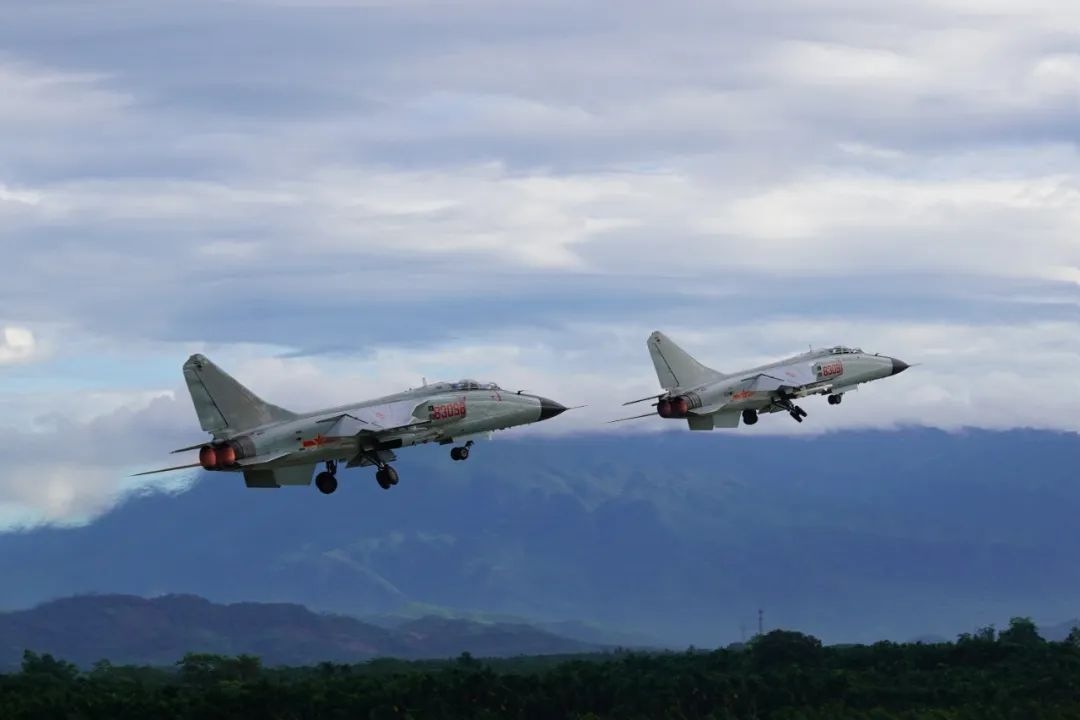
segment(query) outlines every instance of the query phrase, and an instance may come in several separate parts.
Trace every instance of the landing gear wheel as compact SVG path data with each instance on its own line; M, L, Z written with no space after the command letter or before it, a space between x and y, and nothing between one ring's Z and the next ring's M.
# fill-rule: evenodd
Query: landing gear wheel
M379 469L376 473L376 479L379 485L382 489L386 490L399 483L399 477L397 471L389 465Z
M453 461L463 461L468 459L469 455L469 448L473 445L473 441L466 442L464 446L453 448L450 454Z
M754 410L744 410L742 413L742 420L745 425L755 425L758 421L758 413Z
M315 478L315 483L320 492L328 495L334 493L339 485L334 474L330 472L322 472Z
M829 395L828 400L829 404L833 405L837 405L841 404L843 396L841 395Z

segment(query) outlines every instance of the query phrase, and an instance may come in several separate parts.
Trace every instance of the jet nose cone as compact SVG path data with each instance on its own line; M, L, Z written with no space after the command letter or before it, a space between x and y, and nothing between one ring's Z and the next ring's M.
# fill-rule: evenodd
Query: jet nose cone
M547 398L541 397L539 399L541 408L539 420L544 420L552 418L566 411L566 407L559 403Z
M891 362L892 366L891 375L896 375L904 371L910 367L908 364L896 358L892 358Z

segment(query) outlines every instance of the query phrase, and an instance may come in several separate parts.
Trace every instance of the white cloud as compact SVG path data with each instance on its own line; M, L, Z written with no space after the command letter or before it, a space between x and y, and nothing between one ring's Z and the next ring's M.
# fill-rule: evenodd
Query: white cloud
M901 177L890 174L812 168L788 183L732 188L724 178L687 168L658 172L613 171L566 176L547 172L515 173L493 164L445 171L336 170L277 184L224 187L199 182L81 183L37 189L38 210L54 224L113 223L124 232L148 232L153 224L190 223L193 228L240 228L247 235L270 223L266 236L248 240L224 240L215 233L191 237L187 246L155 249L185 259L190 252L275 266L275 259L300 255L327 259L352 256L398 257L411 252L439 258L483 258L509 267L646 273L655 266L684 273L713 267L726 272L822 273L877 272L882 269L1054 280L1071 278L1080 261L1080 165L1074 172L1018 177ZM468 261L454 268L466 276L492 267ZM230 263L190 265L215 277Z
M12 325L6 326L0 325L0 365L17 363L27 361L33 357L38 349L34 334L27 328Z
M801 402L811 415L801 426L782 414L766 417L758 425L733 431L743 435L812 434L827 431L919 425L954 430L970 427L1001 429L1024 427L1080 431L1080 383L1073 369L1080 352L1080 335L1072 322L1000 323L972 326L944 321L884 323L872 320L843 321L796 317L762 323L726 322L707 327L666 324L662 329L704 363L728 373L796 353L810 345L848 344L900 358L914 365L906 373L861 387L836 408L815 397ZM682 423L650 418L611 426L607 421L648 411L646 406L621 407L623 402L660 391L644 343L651 326L628 323L613 325L576 322L541 333L526 327L495 333L485 342L468 339L406 346L385 344L364 355L291 358L280 356L281 348L250 346L207 351L217 363L265 399L297 410L311 410L375 397L433 381L472 377L552 398L569 406L587 405L545 422L496 434L496 438L530 435L554 436L584 432L689 432ZM134 486L175 482L169 475L134 483L124 477L133 472L191 459L167 454L202 437L177 369L175 384L168 392L137 394L99 391L98 412L71 419L70 396L38 395L36 404L5 408L9 437L15 438L7 460L9 472L0 479L0 515L30 521L81 522L108 508ZM181 359L191 348L177 346L174 354ZM20 426L34 416L46 420Z
M101 84L108 78L99 74L80 72L64 72L0 59L0 96L4 96L4 103L0 107L0 127L6 131L53 129L61 125L102 121L116 116L130 105L130 99L123 94L104 89Z

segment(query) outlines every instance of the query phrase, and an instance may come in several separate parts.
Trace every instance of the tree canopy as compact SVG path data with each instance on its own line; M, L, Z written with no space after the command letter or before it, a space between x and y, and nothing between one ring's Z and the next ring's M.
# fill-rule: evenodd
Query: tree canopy
M58 717L89 720L158 717L183 718L439 718L604 719L665 718L815 720L846 718L958 720L1080 718L1080 630L1061 642L1045 642L1028 618L1015 618L1006 630L985 629L952 642L933 644L881 642L870 646L824 646L815 637L779 629L732 648L678 653L617 652L597 655L484 660L465 655L450 661L407 662L387 659L353 665L328 663L296 668L267 668L254 656L187 655L172 668L124 667L101 661L86 671L55 657L26 652L20 672L0 676L0 716L6 720Z

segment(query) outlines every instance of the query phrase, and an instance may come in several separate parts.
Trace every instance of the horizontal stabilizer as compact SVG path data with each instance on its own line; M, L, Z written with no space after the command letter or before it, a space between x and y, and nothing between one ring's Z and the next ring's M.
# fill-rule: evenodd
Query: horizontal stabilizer
M194 445L174 450L169 454L176 454L189 451L194 450L200 449L208 443L202 441L201 443Z
M692 415L687 418L689 429L693 431L707 431L719 428L735 428L739 426L741 415L740 411L721 411L705 415Z
M170 472L178 470L193 469L202 467L200 463L194 463L196 464L191 464L149 471L137 473L130 476L131 477L137 477Z
M243 474L247 487L256 488L278 488L284 486L310 485L315 468L315 464L310 465L295 466L272 469L255 469L245 470Z
M652 400L658 400L670 394L668 393L662 393L657 395L653 395L643 398L623 403L623 406L627 406L644 402Z
M651 412L645 414L608 421L608 424L610 424L649 417L657 416L655 412Z
M237 460L236 465L244 467L269 464L285 458L293 454L292 452L286 451L268 455L256 456Z

